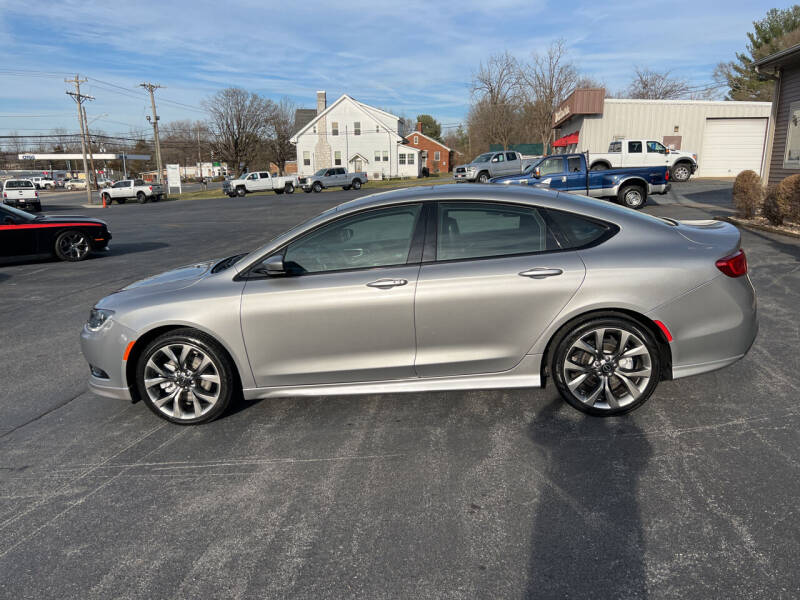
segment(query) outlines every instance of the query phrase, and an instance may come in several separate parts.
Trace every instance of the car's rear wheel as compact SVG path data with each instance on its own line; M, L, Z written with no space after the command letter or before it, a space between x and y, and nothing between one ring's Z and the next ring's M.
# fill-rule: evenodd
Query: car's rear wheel
M355 190L359 190L361 187L361 181L357 179L354 179L352 183L352 188Z
M143 204L147 202L147 198L145 194L141 191L137 193L137 199L138 203Z
M75 262L83 260L87 257L91 249L91 243L88 236L84 233L78 230L68 230L63 232L56 238L54 250L57 257L62 260L71 262Z
M643 188L639 185L633 184L622 186L619 192L618 197L619 201L628 208L635 209L640 209L645 205L646 199L646 195Z
M322 186L320 182L315 182L312 187L312 190L316 193L318 193L322 191Z
M684 162L676 164L672 169L671 172L672 179L677 182L683 182L688 181L691 176L691 169L687 163Z
M36 203L34 206L34 212L41 212L42 210L42 208L41 203Z
M293 194L295 190L295 186L291 183L287 183L284 189L285 193L289 194Z
M234 377L231 361L219 344L210 337L193 329L186 328L171 331L153 340L142 353L137 364L136 383L140 396L155 414L171 422L181 424L195 424L208 422L220 416L229 405L233 394Z
M596 317L577 323L561 333L554 343L550 371L561 395L572 406L585 413L598 416L610 416L626 413L642 405L654 391L659 381L661 363L658 345L652 333L634 321L623 317L615 316Z

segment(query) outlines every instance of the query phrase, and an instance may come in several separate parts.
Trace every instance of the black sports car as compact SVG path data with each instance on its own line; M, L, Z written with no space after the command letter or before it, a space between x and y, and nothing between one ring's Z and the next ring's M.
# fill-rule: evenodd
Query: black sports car
M66 261L79 261L85 259L92 250L100 250L106 248L111 237L106 223L97 219L78 216L65 216L53 217L42 215L35 216L24 211L5 205L0 205L0 258L5 257L44 254L54 254L59 258Z

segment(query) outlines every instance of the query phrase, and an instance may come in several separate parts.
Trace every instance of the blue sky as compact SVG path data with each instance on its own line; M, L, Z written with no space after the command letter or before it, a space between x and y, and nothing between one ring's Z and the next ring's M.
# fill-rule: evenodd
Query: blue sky
M322 2L196 1L40 0L24 2L0 0L0 36L3 60L0 66L0 132L45 133L55 126L77 131L74 102L65 95L64 77L77 72L91 79L82 88L97 99L86 107L93 127L112 134L148 128L149 99L138 84L149 79L166 87L156 92L162 121L203 118L201 100L223 87L239 86L275 99L287 96L301 107L315 107L315 90L326 89L330 102L343 93L401 115L432 114L446 125L461 122L468 111L470 80L482 59L505 50L523 59L561 37L567 41L570 55L581 72L605 82L611 90L626 87L635 65L666 69L699 85L710 80L714 66L743 49L753 20L762 18L769 8L790 6L755 0L698 0L692 3L637 1L464 0L447 5L413 0L402 2Z

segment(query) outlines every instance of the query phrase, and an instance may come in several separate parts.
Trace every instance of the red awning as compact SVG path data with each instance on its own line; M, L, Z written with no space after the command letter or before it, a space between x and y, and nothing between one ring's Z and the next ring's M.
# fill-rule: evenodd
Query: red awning
M552 144L553 147L565 147L573 144L577 144L579 139L579 134L580 133L576 132L560 138L554 141Z

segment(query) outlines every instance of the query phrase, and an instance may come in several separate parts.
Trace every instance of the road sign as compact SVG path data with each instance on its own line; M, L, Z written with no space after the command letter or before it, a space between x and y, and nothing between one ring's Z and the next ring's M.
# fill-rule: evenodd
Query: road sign
M168 194L173 187L178 188L178 193L182 193L181 184L180 172L180 168L178 164L167 164L166 167L167 172L168 190Z

